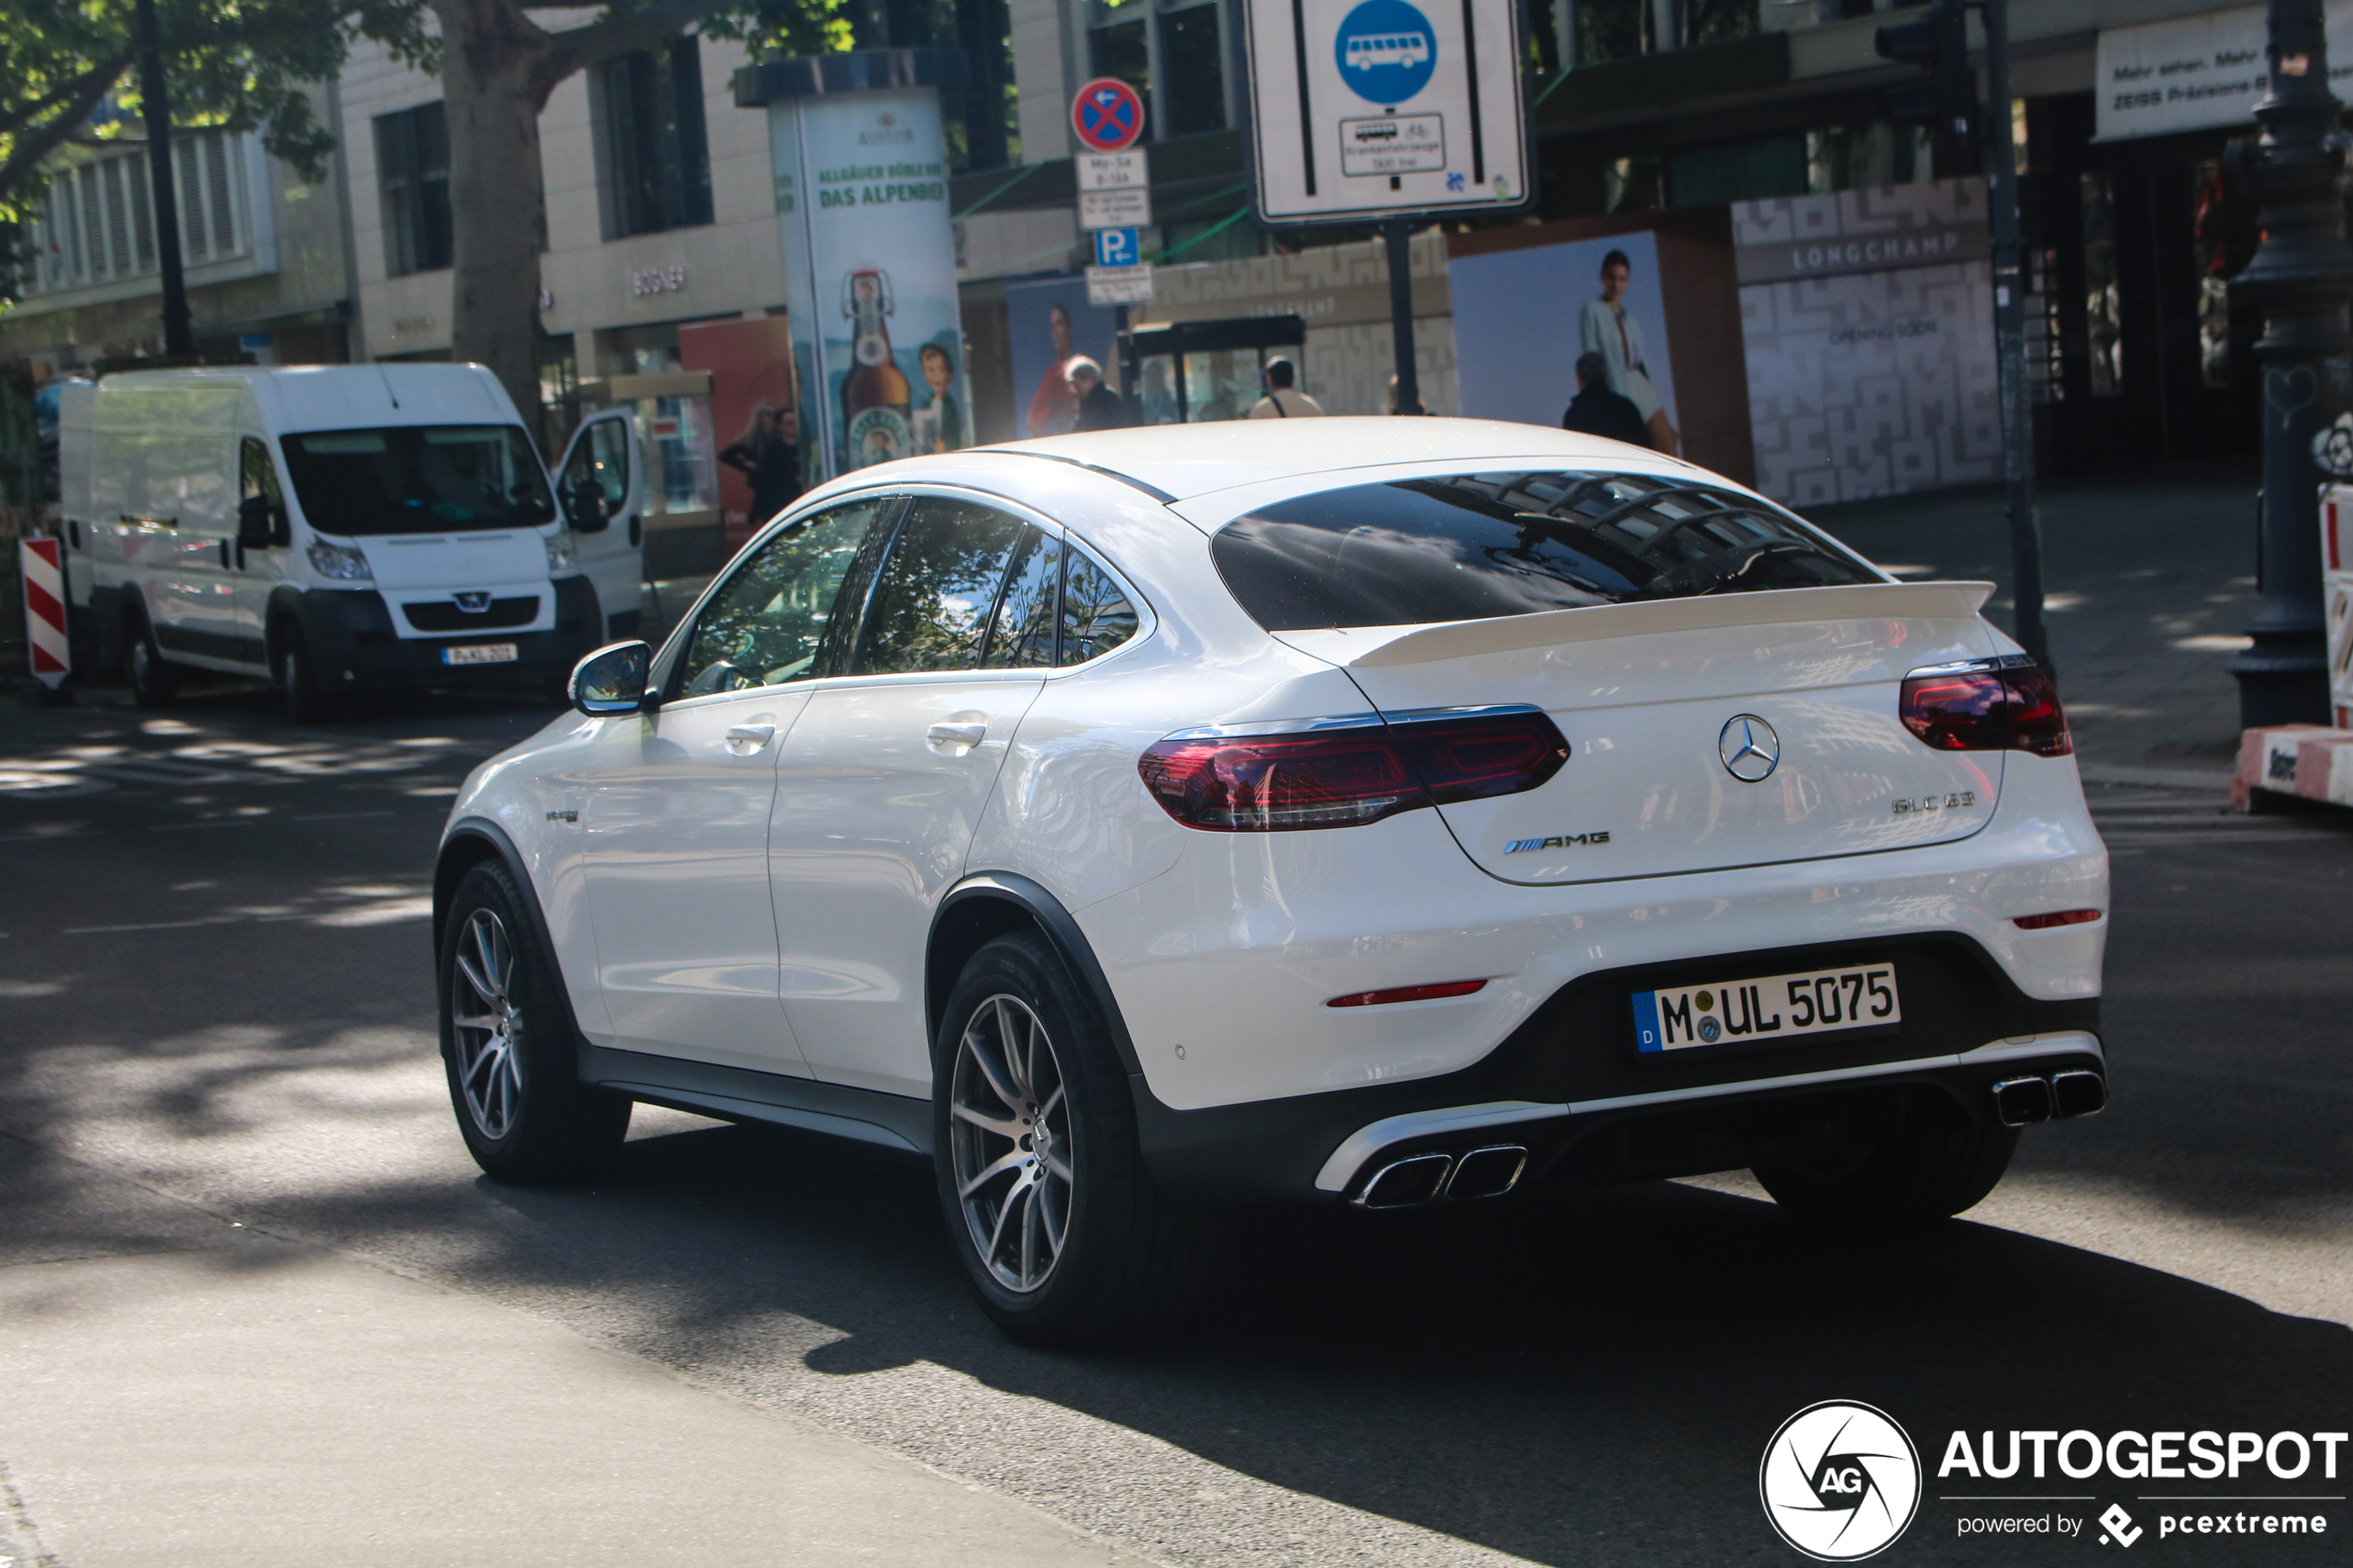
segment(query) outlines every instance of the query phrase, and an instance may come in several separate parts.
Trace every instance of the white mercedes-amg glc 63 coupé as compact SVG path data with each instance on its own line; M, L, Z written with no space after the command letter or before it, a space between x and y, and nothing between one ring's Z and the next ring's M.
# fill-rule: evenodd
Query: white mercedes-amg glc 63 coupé
M518 1182L576 1175L614 1152L635 1101L862 1139L929 1158L952 1244L990 1316L1037 1342L1092 1340L1167 1323L1213 1272L1213 1215L1235 1202L1325 1202L1377 1209L1497 1202L1529 1188L1747 1169L1801 1222L1853 1234L1916 1224L1968 1210L1999 1180L2023 1124L2098 1110L2107 1092L2098 1007L2108 877L2051 679L1979 613L1987 583L1898 581L1774 503L1690 463L1554 430L1468 420L1333 418L1109 432L893 462L820 486L756 534L658 648L628 642L592 654L573 675L574 711L476 771L457 799L439 848L434 905L442 1043L459 1127L484 1171Z

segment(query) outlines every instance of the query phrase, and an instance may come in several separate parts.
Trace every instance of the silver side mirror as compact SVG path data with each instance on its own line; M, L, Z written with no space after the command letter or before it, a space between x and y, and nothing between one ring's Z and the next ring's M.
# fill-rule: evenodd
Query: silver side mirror
M647 642L636 640L610 645L586 655L575 667L569 680L568 695L573 705L587 716L601 716L635 711L643 706L652 651Z

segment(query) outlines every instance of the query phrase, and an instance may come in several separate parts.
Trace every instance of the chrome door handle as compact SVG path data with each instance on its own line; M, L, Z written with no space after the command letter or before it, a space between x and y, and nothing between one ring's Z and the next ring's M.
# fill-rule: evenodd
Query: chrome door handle
M757 755L774 737L776 726L771 722L732 726L725 732L725 746L732 755L746 757Z
M927 741L931 746L941 748L957 747L967 749L979 746L988 732L985 722L966 722L942 721L932 724L927 731Z

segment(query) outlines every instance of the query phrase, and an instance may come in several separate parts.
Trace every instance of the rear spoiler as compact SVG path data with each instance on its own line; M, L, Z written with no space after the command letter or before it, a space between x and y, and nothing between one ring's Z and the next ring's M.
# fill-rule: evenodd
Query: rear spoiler
M1332 663L1362 670L1394 667L1601 639L1755 625L1902 619L1966 619L1975 616L1995 585L1984 581L1870 583L1752 592L1595 606L1428 626L1308 629L1277 633L1283 642Z

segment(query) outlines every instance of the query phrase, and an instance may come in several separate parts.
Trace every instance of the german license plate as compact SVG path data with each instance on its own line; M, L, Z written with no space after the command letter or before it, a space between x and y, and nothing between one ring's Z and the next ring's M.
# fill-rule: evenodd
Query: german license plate
M1813 1035L1898 1024L1902 1016L1893 965L1881 964L1638 992L1632 997L1638 1047L1646 1054L1715 1046L1768 1044Z
M500 663L516 661L519 657L518 645L511 643L445 646L442 651L442 661L448 666Z

